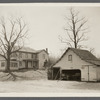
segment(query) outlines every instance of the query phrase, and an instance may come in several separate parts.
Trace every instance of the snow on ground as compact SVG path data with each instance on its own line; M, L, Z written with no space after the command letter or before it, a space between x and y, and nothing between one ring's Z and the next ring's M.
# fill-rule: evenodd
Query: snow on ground
M32 70L28 70L28 71L24 69L20 71L12 72L12 73L20 77L16 77L16 80L37 80L46 79L47 81L47 71L45 70L35 70L37 71ZM9 76L12 76L7 74L9 73L0 72L0 81L7 81L12 80L12 77Z
M83 82L67 81L58 81L42 80L34 80L28 81L30 80L25 81L26 80L22 81L16 81L16 82L14 81L0 82L0 93L28 93L26 92L33 93L53 93L51 92L56 93L99 93L100 91L100 83L89 83Z
M42 70L36 70L38 71L31 70L29 71L17 72L13 72L14 74L25 77L24 79L22 78L17 78L17 80L15 81L7 80L9 81L0 81L0 93L100 93L100 83L96 83L90 82L89 83L85 82L69 81L61 81L51 80L47 80L47 72ZM0 72L0 80L3 80L7 78L9 76L6 76L6 78L2 77L3 76L8 74L6 73Z
M29 70L31 71L21 72L15 72L13 73L19 76L22 76L28 79L28 78L34 80L47 79L47 71L45 70L39 70L33 71L35 70Z

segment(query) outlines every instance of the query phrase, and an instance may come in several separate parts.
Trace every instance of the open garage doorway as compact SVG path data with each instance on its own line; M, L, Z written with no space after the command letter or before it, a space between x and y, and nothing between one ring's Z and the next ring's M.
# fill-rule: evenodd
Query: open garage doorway
M60 67L55 67L57 68L53 68L53 80L59 80L60 78Z
M62 75L61 76L62 80L66 80L75 81L81 81L81 71L78 69L74 69L70 70L62 70Z

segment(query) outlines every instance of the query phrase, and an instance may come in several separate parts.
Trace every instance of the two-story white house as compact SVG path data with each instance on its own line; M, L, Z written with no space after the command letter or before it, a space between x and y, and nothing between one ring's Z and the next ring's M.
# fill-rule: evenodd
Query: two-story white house
M100 60L99 60L92 54L88 51L86 50L77 49L73 48L68 48L58 61L52 66L53 70L52 68L52 76L54 80L62 79L63 80L70 80L85 81L100 81Z
M40 50L35 50L31 48L27 47L22 47L24 48L20 49L21 50L17 52L12 54L11 57L11 62L10 66L11 64L10 68L11 70L15 70L24 68L28 69L29 68L40 69L44 69L45 66L46 68L46 64L49 60L48 50L47 49L45 50L46 49ZM0 58L0 70L4 70L6 65L5 59L1 57Z

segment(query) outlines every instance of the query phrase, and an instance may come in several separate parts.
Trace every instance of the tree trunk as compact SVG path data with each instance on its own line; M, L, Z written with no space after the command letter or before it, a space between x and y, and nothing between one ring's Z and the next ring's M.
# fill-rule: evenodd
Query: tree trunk
M8 56L7 59L6 63L5 72L10 72L10 55L8 51L7 56Z
M77 43L75 41L74 45L77 50Z
M7 60L6 63L5 72L10 72L10 60Z

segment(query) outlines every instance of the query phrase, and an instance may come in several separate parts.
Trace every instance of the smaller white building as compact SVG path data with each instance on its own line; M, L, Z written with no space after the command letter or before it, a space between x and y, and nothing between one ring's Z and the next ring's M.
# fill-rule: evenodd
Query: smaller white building
M53 70L52 71L52 76L54 80L60 79L65 80L70 80L85 81L100 81L100 60L99 60L92 54L88 51L86 50L77 49L73 48L68 48L58 61L52 66Z

